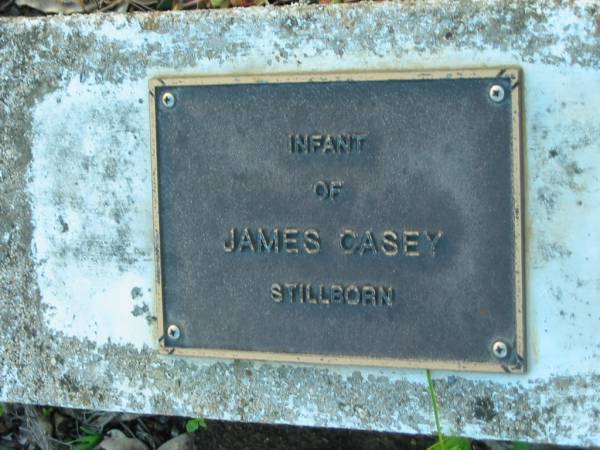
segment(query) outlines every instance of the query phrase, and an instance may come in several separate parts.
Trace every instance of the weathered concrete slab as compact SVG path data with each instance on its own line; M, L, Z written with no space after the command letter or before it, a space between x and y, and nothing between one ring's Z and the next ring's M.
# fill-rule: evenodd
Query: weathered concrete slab
M587 3L519 2L497 5L463 2L440 4L385 3L321 8L307 6L151 15L110 15L0 20L0 400L59 404L80 407L195 415L249 421L319 425L427 433L434 429L423 371L269 364L176 358L159 356L154 315L152 218L147 79L162 74L217 74L422 69L515 65L523 67L525 103L525 194L528 373L523 375L436 373L444 426L448 431L473 436L580 444L600 443L600 333L600 268L599 202L600 19L598 8Z

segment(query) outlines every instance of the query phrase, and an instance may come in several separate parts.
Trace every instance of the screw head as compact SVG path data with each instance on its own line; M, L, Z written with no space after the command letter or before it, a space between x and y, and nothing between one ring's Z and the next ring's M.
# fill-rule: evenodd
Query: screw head
M505 92L504 88L500 85L495 84L497 85L492 85L489 90L489 96L491 100L498 103L502 101L505 97Z
M167 336L172 340L178 340L181 334L180 329L175 325L170 325L167 329Z
M175 98L173 94L169 92L165 92L162 97L162 102L164 106L168 108L172 108L175 104Z
M494 342L492 346L492 352L496 358L501 359L505 358L508 354L508 347L506 343L502 341L498 341Z

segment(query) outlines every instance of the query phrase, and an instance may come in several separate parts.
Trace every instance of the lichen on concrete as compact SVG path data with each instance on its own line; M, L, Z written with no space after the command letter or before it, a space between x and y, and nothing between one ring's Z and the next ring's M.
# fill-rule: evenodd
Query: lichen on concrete
M204 416L225 419L427 433L434 429L423 372L171 358L158 355L154 315L153 257L147 80L155 75L341 71L518 65L523 68L525 87L525 129L526 245L529 373L522 375L435 373L445 430L471 436L581 444L600 442L598 302L599 237L597 233L599 160L597 115L600 102L600 23L598 6L582 2L417 2L328 7L298 6L205 12L0 19L0 399L102 409Z

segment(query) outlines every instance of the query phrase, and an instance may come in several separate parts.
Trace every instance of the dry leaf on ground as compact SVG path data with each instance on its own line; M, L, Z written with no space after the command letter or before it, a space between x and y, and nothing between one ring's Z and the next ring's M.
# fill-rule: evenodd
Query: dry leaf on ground
M84 7L83 0L81 2L76 0L16 0L15 2L17 6L26 6L47 13L57 13L68 14L84 12Z
M137 439L133 438L128 438L121 430L114 429L107 432L106 436L98 448L108 450L148 450L148 447L143 443Z
M194 448L194 440L192 436L188 433L184 433L167 441L158 448L158 450L190 450Z

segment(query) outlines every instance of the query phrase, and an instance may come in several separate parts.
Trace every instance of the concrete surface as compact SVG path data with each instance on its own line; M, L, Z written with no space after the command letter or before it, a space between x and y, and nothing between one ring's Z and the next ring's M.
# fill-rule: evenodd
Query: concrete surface
M528 372L522 376L435 372L444 430L469 436L586 445L600 443L600 188L600 122L600 7L590 2L462 2L366 3L350 6L259 8L208 12L0 19L0 400L250 421L427 433L434 430L424 371L259 363L174 358L158 355L154 307L149 130L147 80L155 75L308 72L340 70L447 68L514 65L523 67L525 88L525 193Z

